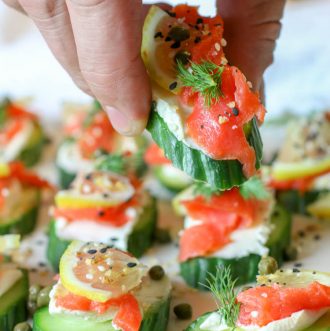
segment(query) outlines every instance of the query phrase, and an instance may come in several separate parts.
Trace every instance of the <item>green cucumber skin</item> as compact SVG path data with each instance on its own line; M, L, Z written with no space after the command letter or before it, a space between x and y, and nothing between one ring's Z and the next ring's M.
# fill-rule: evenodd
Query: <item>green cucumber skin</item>
M180 264L180 272L185 281L192 287L206 291L208 289L204 286L208 284L209 274L215 274L218 267L223 266L230 266L233 279L237 279L236 285L243 285L255 281L256 276L258 273L258 264L262 256L255 254L251 254L238 258L228 259L217 257L199 257L190 259ZM291 236L291 223L292 225L291 215L280 206L276 205L273 212L272 218L272 223L280 223L272 232L268 241L267 245L269 249L269 255L273 257L277 260L280 266L283 262L284 249L290 244Z
M302 214L304 215L308 215L307 208L308 205L316 201L321 194L329 192L329 190L315 191L317 190L310 191L304 192L306 193L301 193L296 190L289 190L285 191L277 191L276 194L277 200L288 210L292 213Z
M156 166L153 168L153 172L155 176L162 185L167 189L174 193L177 193L181 191L191 185L192 181L187 181L186 177L183 180L179 178L172 178L164 175L164 172L162 166Z
M87 321L78 317L63 318L62 316L50 315L47 306L38 310L33 317L33 331L57 331L61 330L70 331L116 331L111 322L103 322ZM169 312L170 298L169 298L159 303L155 304L149 308L145 314L139 331L165 331L167 327Z
M77 174L66 171L64 168L57 165L58 175L58 179L59 185L61 189L68 189L70 185L73 181L75 178Z
M26 167L31 167L36 164L37 164L41 157L44 145L45 145L45 138L44 133L42 129L39 124L35 124L35 130L37 130L36 137L31 142L27 144L18 157L18 160L24 163Z
M33 231L35 227L38 218L39 206L37 205L24 214L20 217L5 224L0 224L0 235L11 234L18 234L25 235Z
M7 292L0 298L0 331L12 331L16 324L25 321L28 317L26 305L28 295L28 277L27 272L23 271L23 277Z
M166 157L172 161L174 165L196 180L207 182L211 185L220 190L225 190L241 184L247 180L243 174L241 163L236 160L216 160L212 159L200 151L189 147L175 137L159 114L154 110L152 110L148 122L147 129L151 134L156 143L163 149ZM260 168L260 161L262 157L262 142L255 117L252 121L251 131L248 138L249 143L254 149L256 153L256 168Z
M315 323L311 326L304 330L302 331L330 331L330 313L329 313L322 317ZM200 328L202 324L207 318L211 313L212 312L204 314L191 323L189 327L184 330L184 331L209 331L204 329L202 330ZM234 329L237 331L241 331L243 329L239 328ZM230 329L227 330L230 331Z
M141 257L146 250L152 246L155 229L156 228L157 214L156 200L154 198L150 198L150 201L144 208L137 223L135 225L132 232L128 237L127 250L132 254L137 257ZM70 241L61 239L57 236L55 226L55 221L51 220L49 227L49 238L47 250L47 257L52 267L56 271L58 271L59 262L61 257L66 249L70 243Z

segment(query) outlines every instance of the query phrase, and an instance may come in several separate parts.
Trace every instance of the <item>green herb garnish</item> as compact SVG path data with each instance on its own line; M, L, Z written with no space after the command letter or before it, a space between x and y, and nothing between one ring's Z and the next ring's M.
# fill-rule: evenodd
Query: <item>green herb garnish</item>
M126 169L126 163L124 157L120 154L112 154L110 155L106 155L102 156L98 161L97 159L96 169L104 171L109 171L114 172L120 174L124 174Z
M193 187L193 194L196 195L201 195L206 198L209 199L215 194L219 194L220 192L216 189L212 187L208 184L203 182L196 182Z
M265 200L270 198L270 192L268 191L263 183L259 177L255 176L251 177L248 181L244 182L240 188L240 193L243 197L245 199L255 198L259 200Z
M219 313L226 324L233 331L236 329L236 323L239 315L240 305L236 300L237 294L235 290L235 286L237 279L233 280L230 266L225 267L218 267L215 275L209 273L208 285L205 285L212 293L217 303Z
M213 100L218 101L219 97L223 95L220 87L221 83L221 79L224 68L223 66L219 66L214 63L209 61L205 61L199 64L194 63L190 61L190 67L186 68L179 60L177 63L178 77L181 81L183 86L192 87L193 91L201 93L204 97L206 105L210 106Z
M83 127L85 128L89 127L92 123L96 114L102 110L101 104L96 100L94 100L92 104L92 108L88 113L83 122Z

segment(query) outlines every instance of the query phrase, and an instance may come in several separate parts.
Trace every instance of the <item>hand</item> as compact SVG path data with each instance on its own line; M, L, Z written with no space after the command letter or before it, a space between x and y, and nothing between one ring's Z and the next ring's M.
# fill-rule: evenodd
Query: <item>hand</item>
M144 66L140 56L141 34L145 12L140 0L4 0L8 5L24 12L33 19L56 58L70 75L76 84L84 91L99 100L108 114L113 126L121 133L127 135L136 135L144 129L148 118L151 100L151 94L149 80ZM226 53L231 64L236 65L242 70L253 84L256 91L260 89L264 70L272 63L274 46L280 30L280 21L285 0L217 0L218 6L225 21L225 37L228 42Z
M285 0L217 0L217 7L219 14L224 18L224 36L228 45L225 50L225 52L230 64L234 65L241 69L246 76L248 80L252 82L254 90L262 92L263 84L262 79L264 72L273 61L273 54L277 38L279 37L281 26L280 20L282 18Z

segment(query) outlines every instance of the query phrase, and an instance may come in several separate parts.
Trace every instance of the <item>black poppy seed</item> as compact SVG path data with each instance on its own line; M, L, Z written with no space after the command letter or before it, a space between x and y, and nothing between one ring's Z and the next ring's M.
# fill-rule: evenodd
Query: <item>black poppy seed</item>
M39 262L38 265L41 267L45 267L46 265L47 264L43 262Z
M232 112L234 116L238 116L239 115L239 111L235 106L232 110Z
M294 266L295 267L297 268L302 267L302 263L295 263Z
M90 180L92 178L92 174L87 174L85 177L86 180Z
M109 194L107 193L103 193L103 197L106 198L110 197L109 196Z
M116 237L111 237L110 240L114 242L119 240L118 239L117 237Z
M280 272L283 273L285 271L282 269L280 269Z
M181 44L181 42L177 41L176 41L170 46L173 50L174 49L180 48Z
M168 10L165 10L167 14L171 17L176 17L176 13L172 12Z
M303 230L299 230L301 231L298 231L298 236L302 238L306 237L305 236L305 232Z
M283 283L284 286L286 286L286 283Z
M321 239L321 236L318 234L317 233L314 237L314 241L315 240L317 241Z
M160 32L157 32L154 36L155 40L157 38L163 38L164 37L162 33L163 32L158 31Z
M174 82L170 84L169 87L170 90L174 90L177 86L177 82Z
M201 42L201 38L199 36L195 38L194 43L196 43L196 44L200 42Z
M97 253L97 250L93 249L91 249L86 252L89 254L93 254Z
M106 213L102 210L98 211L97 215L100 217L104 216L105 214Z
M275 283L278 285L280 285L280 283L278 282Z
M108 249L114 248L114 245L108 245L107 248L110 248Z
M196 24L203 24L203 19L202 18L198 18L196 21Z
M294 268L291 270L295 273L299 273L301 271L299 269L295 268Z
M35 268L31 268L30 270L29 268L30 272L36 273L35 272L39 271Z
M204 129L204 125L201 125L200 128L203 129Z
M165 42L168 42L172 40L168 35L165 39Z
M100 249L100 253L104 254L107 250L107 247L103 247L105 248Z
M127 267L132 268L136 266L137 266L137 264L133 262L129 262L128 264L127 262Z
M268 282L271 283L271 279L268 279Z
M316 271L313 271L312 274L316 274Z
M261 287L265 287L267 285L265 284L261 284Z

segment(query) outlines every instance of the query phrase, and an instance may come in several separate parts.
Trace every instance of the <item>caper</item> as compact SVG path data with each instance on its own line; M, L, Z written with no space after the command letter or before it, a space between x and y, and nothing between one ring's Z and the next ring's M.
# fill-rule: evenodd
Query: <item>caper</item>
M168 229L165 229L157 228L155 232L155 237L156 241L162 244L170 243L171 241L171 237Z
M175 56L175 62L177 63L179 62L183 64L183 65L187 65L188 64L191 57L191 54L189 52L185 51L179 51Z
M190 31L187 29L181 26L175 26L171 28L168 34L168 37L177 42L180 42L186 40L190 37Z
M37 301L37 297L39 292L40 292L41 288L41 286L36 284L29 286L29 300L32 301Z
M23 323L16 324L13 330L14 331L31 331L32 329L30 325L28 324L30 323L25 322L21 322Z
M292 245L288 247L287 247L284 253L284 259L287 261L293 261L297 259L298 255L298 251L296 247Z
M48 305L50 300L49 295L50 292L52 288L52 286L48 286L44 288L39 292L37 299L37 307L39 308Z
M191 319L192 317L192 308L190 304L186 303L182 303L177 305L173 308L173 310L175 314L178 319L183 320Z
M165 273L164 269L159 265L156 265L151 268L150 267L149 274L150 278L154 280L160 280L164 277Z
M278 265L276 260L272 257L268 256L267 257L263 257L260 261L258 265L258 270L260 275L265 275L273 273L278 269Z
M34 301L28 300L27 305L28 310L31 315L35 313L33 312L35 312L37 308L37 304L36 301Z

